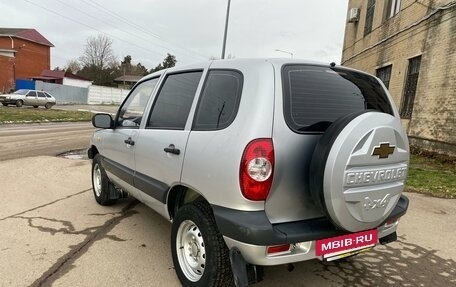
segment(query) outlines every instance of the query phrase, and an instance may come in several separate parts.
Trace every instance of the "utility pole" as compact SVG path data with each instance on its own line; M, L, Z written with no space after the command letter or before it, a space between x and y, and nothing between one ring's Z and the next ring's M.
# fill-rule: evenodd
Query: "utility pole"
M228 0L227 10L226 15L225 29L224 34L223 44L222 48L222 52L221 59L224 59L225 57L225 52L226 42L228 26L229 18L230 4L231 0Z

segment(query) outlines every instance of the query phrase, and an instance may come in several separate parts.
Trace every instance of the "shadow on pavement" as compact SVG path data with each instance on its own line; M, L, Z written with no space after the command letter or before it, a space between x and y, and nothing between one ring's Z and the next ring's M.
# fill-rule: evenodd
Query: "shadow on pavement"
M396 242L390 245L378 247L374 250L348 259L331 262L320 262L321 270L315 272L315 274L336 284L340 284L346 286L451 286L456 286L456 262L451 259L445 259L440 257L436 254L437 250L429 250L414 244L408 242L404 242L404 237L401 242Z

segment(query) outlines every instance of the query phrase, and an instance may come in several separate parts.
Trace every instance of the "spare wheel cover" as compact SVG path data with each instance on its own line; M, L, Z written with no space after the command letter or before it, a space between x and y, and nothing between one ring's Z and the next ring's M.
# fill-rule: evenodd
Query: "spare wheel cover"
M324 210L335 225L345 230L352 232L374 228L378 226L385 220L395 207L404 188L409 162L409 154L408 141L401 126L400 120L386 113L367 111L349 114L335 121L326 131L317 144L311 161L309 179L309 189L315 202Z

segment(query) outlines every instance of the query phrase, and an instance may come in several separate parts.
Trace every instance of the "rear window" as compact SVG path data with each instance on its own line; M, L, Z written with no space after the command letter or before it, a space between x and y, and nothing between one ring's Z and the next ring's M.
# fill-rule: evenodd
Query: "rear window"
M291 129L297 132L323 132L333 122L339 118L348 114L364 110L374 110L394 115L387 96L381 85L374 77L361 73L338 68L304 65L286 65L282 70L284 105L284 114L286 122Z

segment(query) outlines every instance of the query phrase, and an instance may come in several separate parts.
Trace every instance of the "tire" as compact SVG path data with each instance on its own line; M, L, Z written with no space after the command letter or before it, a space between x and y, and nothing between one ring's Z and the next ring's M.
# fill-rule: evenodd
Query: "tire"
M7 106L9 105L5 103L2 103L2 105L6 107Z
M109 192L111 183L110 182L102 165L101 161L101 157L98 153L93 159L92 164L92 184L94 196L98 204L105 206L114 204L116 201L116 199L109 199Z
M199 287L206 286L234 286L234 281L229 256L229 251L222 237L217 228L215 220L210 207L206 202L199 201L185 205L179 209L173 221L171 237L171 248L173 261L176 273L180 281L183 286Z
M40 106L35 106L37 105L33 106L34 108L38 108Z
M53 104L51 103L46 103L45 106L46 109L48 109L52 108Z
M23 105L23 101L22 100L18 100L17 102L16 100L16 107L22 107Z

